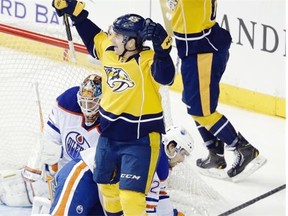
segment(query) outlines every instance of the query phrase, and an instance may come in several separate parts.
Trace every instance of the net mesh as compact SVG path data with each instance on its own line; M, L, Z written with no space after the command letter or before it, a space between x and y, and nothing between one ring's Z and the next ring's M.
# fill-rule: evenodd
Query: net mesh
M217 192L211 187L201 178L190 164L192 163L184 160L184 162L174 167L168 180L168 190L170 198L173 203L174 207L176 208L188 216L188 215L199 216L218 215L224 211L228 206L228 202Z
M69 53L67 49L61 48L37 41L5 33L0 31L0 90L1 94L0 101L0 134L2 137L0 152L1 157L0 169L20 168L26 164L29 153L33 147L33 138L40 130L39 121L40 123L38 107L35 100L35 91L31 85L37 81L39 88L39 92L43 115L45 122L57 96L67 89L75 85L79 85L88 74L95 73L98 67L91 64L90 68L86 65L78 63L73 63L69 61Z

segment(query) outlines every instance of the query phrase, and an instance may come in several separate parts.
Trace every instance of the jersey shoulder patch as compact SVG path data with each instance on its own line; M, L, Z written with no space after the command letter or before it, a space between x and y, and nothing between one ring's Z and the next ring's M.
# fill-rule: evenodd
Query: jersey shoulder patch
M77 114L82 114L80 106L78 105L77 98L77 94L79 90L80 87L79 86L75 86L69 89L68 89L59 96L57 98L58 105L59 107L64 109L70 112Z

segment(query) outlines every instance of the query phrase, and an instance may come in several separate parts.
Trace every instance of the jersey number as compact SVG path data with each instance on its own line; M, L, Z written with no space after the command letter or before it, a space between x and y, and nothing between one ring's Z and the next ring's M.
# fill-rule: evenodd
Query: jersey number
M157 194L157 191L160 190L156 188L159 188L160 182L155 180L151 183L150 192L153 193Z

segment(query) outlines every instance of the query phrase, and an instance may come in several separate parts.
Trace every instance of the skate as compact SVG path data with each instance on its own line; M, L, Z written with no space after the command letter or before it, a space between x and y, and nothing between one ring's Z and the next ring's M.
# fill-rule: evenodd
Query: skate
M238 143L234 151L235 159L231 169L228 170L227 174L231 179L234 183L235 182L239 181L247 177L253 173L265 164L267 160L263 157L259 155L259 150L254 147L239 133L238 136ZM248 167L249 164L249 169Z
M199 171L202 175L204 175L215 178L227 178L227 174L224 171L227 165L224 156L224 144L221 140L217 140L214 147L210 149L209 150L209 154L207 158L203 159L199 159L196 161L196 165L200 168Z

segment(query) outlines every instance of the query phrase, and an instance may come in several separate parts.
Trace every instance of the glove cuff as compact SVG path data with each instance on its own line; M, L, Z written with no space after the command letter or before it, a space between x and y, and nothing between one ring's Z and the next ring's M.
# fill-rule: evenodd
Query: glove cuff
M153 44L154 51L155 53L155 57L159 59L164 59L168 57L169 57L170 52L172 48L171 44L170 46L167 47L169 48L163 49L164 48L160 45L157 45Z
M71 16L71 20L73 21L73 25L79 24L80 23L86 19L88 17L89 13L89 12L85 10L81 10L83 11L77 16Z
M79 1L77 1L75 8L73 12L73 16L77 17L78 15L79 17L79 13L80 15L83 10L84 10L85 4L86 3Z

